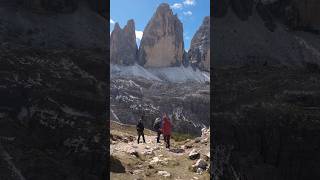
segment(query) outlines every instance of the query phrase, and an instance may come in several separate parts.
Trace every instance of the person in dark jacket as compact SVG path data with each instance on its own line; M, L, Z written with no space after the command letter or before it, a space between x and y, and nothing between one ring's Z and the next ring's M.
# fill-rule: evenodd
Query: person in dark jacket
M154 121L153 127L157 133L157 143L161 143L160 142L161 128L162 122L160 118L156 118L155 123Z
M141 135L143 139L143 143L145 143L144 131L143 118L145 117L141 116L141 118L138 122L137 126L136 127L138 135L138 140L137 141L139 145L140 137Z

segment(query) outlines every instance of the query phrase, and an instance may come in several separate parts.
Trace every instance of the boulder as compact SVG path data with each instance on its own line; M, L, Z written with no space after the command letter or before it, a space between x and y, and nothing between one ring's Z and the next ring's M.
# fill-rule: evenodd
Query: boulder
M189 158L192 160L194 160L200 158L200 153L195 149L193 149L189 154Z
M130 149L126 152L128 152L128 154L133 155L137 157L139 156L138 151L137 151L134 149Z
M204 170L205 169L199 168L197 168L197 172L196 170L197 174L202 174Z
M148 67L166 67L178 65L182 63L183 59L184 49L183 32L183 28L182 24L176 14L175 16L167 3L160 4L155 13L149 22L144 30L139 49L139 58L138 63L143 66Z
M206 169L208 165L205 160L201 159L197 160L197 162L193 165L196 166L198 168L200 168L204 170L206 170Z

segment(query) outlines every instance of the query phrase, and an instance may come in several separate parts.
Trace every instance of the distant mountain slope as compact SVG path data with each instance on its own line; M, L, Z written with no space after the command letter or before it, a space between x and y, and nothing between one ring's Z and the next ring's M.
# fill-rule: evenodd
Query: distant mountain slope
M182 66L178 67L156 68L145 68L139 65L135 64L136 65L131 66L111 65L111 76L130 77L135 78L133 77L137 77L144 78L150 80L161 81L175 83L182 83L190 81L191 82L199 82L201 83L210 82L210 74L207 72L201 71L198 69L194 69L191 67L186 67Z
M318 56L305 47L302 41L306 41L301 34L309 34L305 32L296 33L288 31L288 29L283 25L277 22L277 27L274 31L270 31L265 25L263 19L254 11L252 16L248 16L248 20L243 21L238 18L233 12L229 12L224 18L215 18L213 26L214 38L213 49L215 49L215 53L213 53L213 63L217 65L220 64L237 64L239 65L249 63L258 63L262 64L266 63L288 65L300 65L306 62L316 63L320 64L320 60ZM316 38L320 38L316 35L312 35ZM320 47L315 47L313 48L317 49Z

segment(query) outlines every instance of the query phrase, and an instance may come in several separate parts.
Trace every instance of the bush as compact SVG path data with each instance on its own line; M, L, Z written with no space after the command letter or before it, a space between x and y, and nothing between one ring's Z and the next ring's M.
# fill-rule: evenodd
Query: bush
M177 142L186 141L184 140L190 139L194 139L195 137L195 136L188 134L186 134L174 132L172 134L172 139L173 139Z

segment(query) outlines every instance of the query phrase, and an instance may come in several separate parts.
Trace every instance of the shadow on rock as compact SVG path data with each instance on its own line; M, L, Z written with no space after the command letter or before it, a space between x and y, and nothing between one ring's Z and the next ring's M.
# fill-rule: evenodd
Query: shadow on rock
M110 165L111 165L110 167L110 171L116 173L125 173L125 167L121 164L120 160L117 159L112 156L110 158Z

